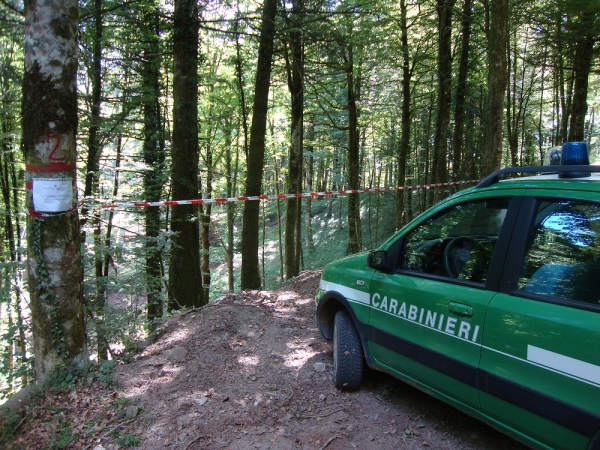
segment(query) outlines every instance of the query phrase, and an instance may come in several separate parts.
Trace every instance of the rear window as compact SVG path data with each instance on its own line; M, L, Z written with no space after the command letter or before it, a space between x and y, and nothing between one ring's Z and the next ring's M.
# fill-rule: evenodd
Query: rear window
M539 201L535 221L529 233L528 244L522 271L519 280L519 287L522 291L564 299L597 304L600 303L600 291L597 287L600 275L600 205L575 201Z

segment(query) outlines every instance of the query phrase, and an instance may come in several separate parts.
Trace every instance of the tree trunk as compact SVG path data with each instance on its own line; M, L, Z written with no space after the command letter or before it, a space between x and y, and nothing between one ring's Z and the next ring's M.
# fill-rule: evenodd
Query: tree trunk
M357 101L361 95L359 89L360 83L359 77L355 78L355 69L352 43L350 43L347 50L345 63L346 67L347 97L348 121L347 179L347 185L349 189L358 189L360 181L359 178L359 142L358 119L358 110ZM348 235L347 254L359 253L362 249L362 241L360 215L360 194L348 194Z
M300 193L302 184L303 136L304 92L304 60L301 27L296 21L301 20L303 12L303 0L292 0L292 17L288 17L287 24L291 30L288 34L289 50L286 54L287 77L291 100L291 142L288 169L288 193L293 194ZM301 220L300 211L302 198L288 198L286 202L285 255L285 278L289 279L299 274L300 250L298 246L298 226Z
M283 255L282 222L281 203L279 197L276 201L277 220L278 236L278 245L279 267L279 276L280 282L284 282L284 259ZM275 185L275 191L278 196L280 193L280 179L279 162L276 156L274 159Z
M574 75L574 80L572 110L571 119L569 128L568 141L584 141L584 137L585 119L587 111L587 102L588 82L589 74L591 70L594 52L595 38L593 34L594 27L593 26L597 12L586 11L581 14L579 26L581 31L582 36L577 41L575 56L573 67Z
M243 72L243 60L242 56L238 30L240 18L239 5L239 0L238 2L238 12L235 23L234 28L236 44L235 72L236 74L237 90L239 101L241 121L243 132L243 145L244 155L248 158L248 145L249 147L247 115L248 116L244 87Z
M457 181L461 179L461 162L462 156L465 152L464 145L465 102L467 91L467 86L469 67L469 62L471 31L472 9L472 0L464 0L462 17L461 48L458 77L457 82L454 118L453 154L452 167L452 180Z
M488 37L488 103L485 166L486 174L500 168L502 157L504 98L508 80L507 61L508 29L508 0L490 0L490 23Z
M80 249L80 229L77 209L75 136L77 128L77 93L76 89L78 12L78 5L75 0L41 2L25 1L25 38L28 43L25 50L25 69L23 85L22 144L26 165L27 206L29 213L27 224L28 268L35 368L37 380L42 383L59 364L83 364L88 361L82 303L82 265ZM46 195L49 189L60 198L58 202L51 202Z
M165 160L165 145L162 127L160 97L160 77L161 63L159 43L160 36L158 6L155 2L150 2L144 12L144 22L145 44L142 55L143 63L142 69L144 130L143 154L146 167L143 178L145 201L154 202L161 200L166 179ZM144 242L145 250L145 261L147 304L147 319L151 332L155 329L157 320L161 320L163 313L162 288L162 252L158 240L161 229L160 212L160 207L146 207L145 212L145 222L146 238Z
M6 283L10 286L6 291L11 293L8 302L8 308L9 320L12 320L13 309L11 305L13 299L15 305L17 332L10 336L9 356L13 362L17 346L21 354L21 367L27 359L25 335L21 305L23 300L21 271L19 268L22 258L18 250L21 246L20 238L21 234L21 227L16 212L20 209L17 183L15 171L16 167L13 154L14 142L12 135L16 124L11 117L3 117L1 123L1 132L7 138L0 140L0 187L2 194L4 206L4 226L5 238L8 243L11 265L6 265ZM27 385L27 373L23 370L22 385ZM10 331L12 325L8 325Z
M202 245L201 270L203 279L204 295L207 300L209 296L211 280L210 265L210 227L212 208L212 204L209 203L201 207L201 225L202 229L201 238ZM206 159L205 157L207 174L206 187L203 194L203 198L212 198L213 182L213 156L210 142L207 146Z
M309 192L313 192L314 186L314 131L314 123L310 122L308 126L307 133L308 144L307 145L308 160L306 169L307 177L306 175L307 188ZM306 231L307 245L309 250L314 250L314 242L312 220L313 222L312 203L312 198L308 197L306 200Z
M273 44L275 32L275 20L277 4L276 0L265 0L263 5L262 26L259 46L255 87L254 106L251 128L246 181L246 196L261 195L265 146L266 123L268 107L268 98L272 66ZM242 237L242 258L241 285L242 289L259 289L261 285L258 256L259 238L259 212L260 206L258 201L246 201L244 205Z
M173 113L172 166L171 183L173 200L185 200L198 198L198 169L199 163L198 140L198 35L199 27L197 6L195 0L176 0L174 7L173 52L174 65L173 82ZM200 262L198 211L197 205L173 206L171 221L171 230L174 234L172 244L169 271L169 310L187 307L198 307L207 303L203 295Z
M434 148L432 170L432 181L436 183L442 183L448 180L447 166L448 148L447 139L450 120L451 95L452 77L452 57L451 53L452 23L452 9L456 0L437 0L438 26L438 102L436 126L434 140Z
M406 162L409 150L411 129L410 125L411 119L410 113L411 95L411 90L410 86L412 74L410 68L408 41L407 10L406 0L400 0L401 16L401 34L402 60L402 72L403 76L402 83L402 103L401 134L397 156L398 182L399 187L405 184L406 172ZM405 193L403 189L396 191L396 228L399 229L405 223L404 204L404 199Z

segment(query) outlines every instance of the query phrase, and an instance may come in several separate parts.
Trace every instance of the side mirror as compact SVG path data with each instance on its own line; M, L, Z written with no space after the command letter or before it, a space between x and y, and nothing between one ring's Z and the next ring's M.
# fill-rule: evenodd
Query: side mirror
M378 250L376 251L372 251L368 254L367 261L367 266L374 269L384 271L388 269L387 260L387 252L382 250Z

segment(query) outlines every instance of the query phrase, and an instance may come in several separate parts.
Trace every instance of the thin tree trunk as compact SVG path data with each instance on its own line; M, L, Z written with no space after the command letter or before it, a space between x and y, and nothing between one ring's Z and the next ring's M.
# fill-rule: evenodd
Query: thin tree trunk
M408 41L407 10L406 0L400 0L401 16L401 24L402 72L403 76L402 83L402 104L401 133L397 155L398 181L398 185L404 185L406 176L406 161L409 153L411 125L411 116L410 112L411 96L411 88L410 86L412 74L410 68ZM404 204L404 191L400 190L396 192L396 228L399 229L405 223Z
M346 71L348 121L347 182L349 189L359 189L359 146L358 113L357 101L360 96L360 77L355 77L355 71L353 49L352 44L348 44L345 63ZM356 253L362 250L362 241L360 215L360 199L359 194L348 194L348 236L347 253L350 254Z
M165 141L162 127L160 97L161 96L160 81L161 61L159 43L160 36L158 4L151 2L144 14L145 33L146 37L143 53L142 81L144 94L142 98L144 119L144 133L143 154L146 167L143 179L145 201L155 202L161 199L166 181L165 154ZM154 331L163 314L162 285L162 252L158 239L161 230L160 207L146 207L145 212L145 228L146 232L145 247L145 258L147 305L147 319L150 331Z
M462 12L461 37L461 49L459 65L459 70L457 82L454 118L453 154L452 167L452 180L457 181L461 179L461 165L462 155L466 153L464 148L465 101L466 97L469 68L470 43L471 37L472 5L472 0L464 0Z
M508 0L490 0L490 22L488 40L488 102L486 150L485 167L489 174L500 167L502 158L503 122L504 101L508 78L507 65L508 25Z
M289 50L286 54L286 61L287 77L291 100L291 142L288 169L288 193L295 194L301 192L303 149L304 85L304 61L301 26L297 21L301 20L303 12L303 0L292 0L292 12L287 21L291 30L288 34ZM300 251L298 243L298 226L301 222L300 211L302 198L288 198L286 202L285 256L285 278L289 279L299 274L299 267Z
M243 147L246 158L248 157L249 136L247 118L248 114L244 88L243 72L243 61L241 47L239 37L239 21L241 20L239 8L239 0L238 3L238 10L234 27L236 47L235 69L240 109L242 129L243 129Z
M279 263L279 267L280 281L283 282L284 280L284 266L283 249L282 226L282 220L281 205L279 197L276 201L277 220L278 232L278 245ZM280 181L279 163L276 156L274 159L275 181L275 190L277 195L281 194L280 193Z
M432 174L433 182L440 183L446 182L448 178L447 167L448 148L447 139L450 120L451 93L452 77L451 41L452 33L452 9L456 0L437 0L438 26L438 69L437 73L438 83L438 99L437 116L434 140L434 148L432 170Z
M209 294L211 281L210 264L210 241L209 237L212 208L212 204L209 203L201 207L201 218L202 234L201 232L202 248L201 269L203 280L204 294L205 298L209 299ZM212 198L213 182L213 157L211 145L207 145L206 160L206 167L207 173L206 188L203 194L203 198Z
M262 186L265 145L265 137L268 106L268 97L270 85L277 4L276 0L265 0L263 5L262 24L258 55L254 102L247 170L246 187L246 196L260 195ZM258 256L259 232L259 212L260 204L256 201L246 201L244 205L242 236L242 260L241 283L242 289L259 289L261 285Z
M227 198L233 197L237 183L238 160L239 154L239 145L236 145L235 162L233 164L231 150L232 146L231 144L232 136L231 123L227 122L226 128L228 131L226 138L225 151L226 174L227 174L226 182ZM234 230L235 208L235 202L228 202L226 207L227 213L227 253L228 281L228 288L229 292L234 292Z
M314 123L310 122L308 126L307 133L308 144L307 147L308 160L307 164L306 173L307 188L309 192L313 192L314 184L314 149L313 145L314 139ZM306 232L307 246L310 251L314 250L314 242L312 220L313 222L312 203L312 198L309 196L306 200Z

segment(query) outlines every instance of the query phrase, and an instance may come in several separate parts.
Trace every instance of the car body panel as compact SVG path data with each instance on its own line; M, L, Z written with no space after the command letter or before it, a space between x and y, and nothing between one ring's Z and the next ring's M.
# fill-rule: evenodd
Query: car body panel
M517 283L530 229L535 225L534 216L536 205L548 199L586 201L600 204L600 176L595 174L586 179L560 179L556 174L501 181L484 188L466 189L441 202L418 217L392 236L379 247L391 260L398 255L411 231L458 205L483 199L513 197L495 248L488 278L482 284L401 270L376 270L368 267L365 253L329 264L324 270L317 295L318 311L326 311L328 305L350 308L363 342L366 361L370 366L391 374L415 386L535 448L596 450L600 448L600 352L595 348L600 339L600 304L585 304L517 290ZM327 339L327 314L319 313L319 326Z

